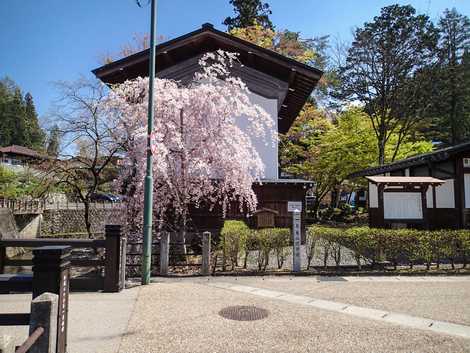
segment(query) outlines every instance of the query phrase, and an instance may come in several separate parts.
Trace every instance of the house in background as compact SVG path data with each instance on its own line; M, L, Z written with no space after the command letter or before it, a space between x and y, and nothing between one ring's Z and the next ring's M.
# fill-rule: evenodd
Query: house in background
M369 219L370 225L376 227L390 226L399 223L414 227L424 227L433 229L454 228L470 228L470 142L437 150L433 152L419 155L382 166L370 168L351 174L349 178L368 177L368 197ZM397 201L405 207L400 210L395 207L396 211L388 211L380 208L382 203L385 209L388 203L390 210ZM381 199L379 186L389 190L400 188L395 196L382 189L384 200ZM399 215L406 207L414 219L406 219L405 214ZM421 192L424 187L426 193L418 198L417 194ZM388 180L373 177L389 177ZM395 182L401 181L401 186ZM429 177L439 180L430 180Z
M21 146L15 145L10 145L12 146L0 147L0 164L11 166L27 166L32 164L36 164L42 161L47 158L47 156L29 148Z
M321 71L269 50L215 29L211 24L204 24L202 28L159 45L156 49L156 77L176 80L185 83L190 82L196 72L200 70L198 61L205 53L221 50L238 53L241 64L232 68L232 74L241 77L249 89L252 102L261 106L271 115L275 133L286 133L291 126L314 89L322 75ZM305 198L307 189L314 185L312 181L279 178L279 167L278 144L265 146L264 141L252 140L265 165L265 174L262 183L253 186L259 201L258 210L271 210L275 217L272 226L283 227L290 226L291 216L287 210L287 201L303 201L305 211ZM145 50L93 70L94 74L101 80L109 85L120 83L139 76L144 77L148 76L149 50ZM199 215L193 213L192 218L199 228L213 228L215 223L222 223L221 214L210 214L206 212ZM236 207L228 217L233 218L240 217Z

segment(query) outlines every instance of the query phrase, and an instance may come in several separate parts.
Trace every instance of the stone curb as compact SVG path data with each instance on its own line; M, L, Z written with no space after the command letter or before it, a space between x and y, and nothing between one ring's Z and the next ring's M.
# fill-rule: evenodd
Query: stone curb
M295 295L283 292L241 285L235 285L230 283L215 282L206 284L212 287L250 294L263 297L286 302L314 307L318 309L331 311L348 315L377 321L392 324L428 331L470 339L470 326L435 320L408 315L352 305L305 296Z

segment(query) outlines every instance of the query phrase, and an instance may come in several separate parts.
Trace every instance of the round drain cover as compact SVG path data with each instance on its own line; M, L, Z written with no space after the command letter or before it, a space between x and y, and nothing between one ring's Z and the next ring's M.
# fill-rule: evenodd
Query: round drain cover
M269 313L266 309L258 308L254 306L231 306L223 309L219 311L219 315L227 319L241 321L250 321L259 320L267 317Z

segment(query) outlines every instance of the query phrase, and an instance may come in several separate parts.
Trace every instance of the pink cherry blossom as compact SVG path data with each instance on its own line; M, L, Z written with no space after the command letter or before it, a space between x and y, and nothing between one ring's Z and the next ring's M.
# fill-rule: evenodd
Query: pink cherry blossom
M264 165L250 138L264 139L265 143L271 144L276 137L271 133L273 126L272 118L260 107L250 102L248 89L241 79L231 76L230 69L233 65L239 65L236 54L218 51L203 56L199 62L201 69L189 84L183 86L178 82L166 79L155 79L155 111L154 130L151 136L152 145L154 182L154 218L160 224L189 218L189 206L211 205L209 207L220 206L225 214L230 204L238 204L241 210L255 211L257 200L251 185L263 175ZM126 137L128 142L123 162L123 171L118 181L120 186L126 186L131 195L128 206L133 210L133 220L137 225L141 224L143 207L144 181L146 161L146 137L148 79L140 77L113 87L106 104L110 119L117 120L119 128L116 134ZM239 127L241 120L249 129Z

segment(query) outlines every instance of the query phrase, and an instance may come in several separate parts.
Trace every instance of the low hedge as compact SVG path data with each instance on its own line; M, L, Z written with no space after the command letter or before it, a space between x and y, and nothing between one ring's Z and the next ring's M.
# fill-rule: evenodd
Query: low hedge
M290 230L286 228L269 228L257 230L250 229L243 221L227 220L222 227L219 248L223 254L224 260L230 263L232 270L239 265L239 259L243 257L243 267L247 269L247 262L250 251L255 253L256 261L259 270L265 270L269 263L270 256L273 252L276 256L278 268L282 268L286 258L290 253Z
M333 256L338 266L341 255L341 246L348 248L353 251L359 270L364 259L370 259L374 263L386 261L392 263L395 269L400 264L407 263L412 269L415 264L425 264L428 270L432 263L436 263L438 269L441 262L449 262L454 270L456 261L462 262L464 269L470 257L470 230L435 230L431 231L411 229L381 229L365 227L329 227L316 225L308 228L307 235L307 258L310 266L309 249L312 243L319 244L324 248L324 266L329 256Z

